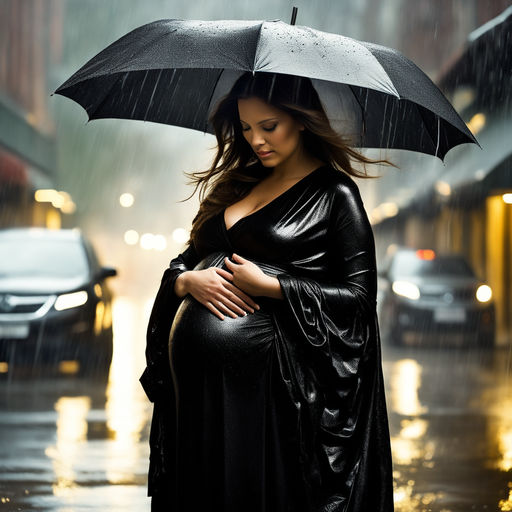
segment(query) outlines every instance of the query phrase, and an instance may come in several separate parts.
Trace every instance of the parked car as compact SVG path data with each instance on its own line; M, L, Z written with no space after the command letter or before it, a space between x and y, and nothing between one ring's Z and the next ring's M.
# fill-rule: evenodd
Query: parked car
M388 259L379 275L382 279L379 284L380 290L378 307L380 323L383 335L392 344L400 345L409 340L423 343L450 342L457 338L458 344L467 345L471 343L482 346L493 346L495 341L495 309L492 297L492 290L487 284L478 279L465 258L458 254L438 254L430 249L417 250L406 248L397 248Z
M104 279L117 274L116 268L101 266L93 247L80 230L74 229L53 230L44 228L27 227L0 229L0 361L12 365L30 365L34 368L64 361L79 361L81 371L108 371L112 356L113 339L112 334L112 294Z

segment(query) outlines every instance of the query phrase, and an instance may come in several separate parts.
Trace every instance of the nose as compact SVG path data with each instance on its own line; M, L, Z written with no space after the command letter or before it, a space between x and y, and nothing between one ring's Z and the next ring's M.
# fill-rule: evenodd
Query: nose
M249 141L252 147L256 150L257 150L266 143L266 141L263 134L259 131L255 130L251 130L252 133L251 133Z

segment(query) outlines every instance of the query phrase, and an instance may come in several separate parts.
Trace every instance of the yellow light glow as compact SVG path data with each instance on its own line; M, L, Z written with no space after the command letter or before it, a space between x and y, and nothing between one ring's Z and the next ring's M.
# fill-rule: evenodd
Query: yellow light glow
M418 391L421 385L421 375L422 371L421 367L416 360L410 359L403 359L398 361L394 364L393 372L391 381L393 410L398 413L407 416L412 416L421 414L429 410L420 404L418 395Z
M112 325L112 310L111 305L107 304L106 303L103 319L103 328L106 329L110 328Z
M105 308L104 303L103 301L99 301L96 306L96 314L94 324L94 332L96 336L100 335L102 331L102 329L104 318Z
M154 245L154 235L151 233L144 233L140 238L140 244L141 248L145 250L149 250L153 249Z
M165 250L167 246L167 242L166 238L162 235L158 234L154 236L153 241L153 248L156 250L161 251Z
M131 300L123 298L115 298L113 305L114 329L114 340L112 364L110 369L108 385L106 390L107 400L105 408L107 419L107 427L111 435L111 439L107 446L108 451L106 473L108 481L113 484L132 481L139 470L139 464L141 448L140 440L142 431L147 423L151 409L143 391L136 378L142 371L145 364L144 355L144 346L140 344L143 332L138 332L138 326L146 325L146 320L142 321L138 318L140 307Z
M60 373L67 374L74 374L78 373L80 366L79 362L75 360L64 360L59 362L58 369Z
M131 207L134 203L134 196L130 193L123 193L119 198L120 205L123 207Z
M185 243L188 241L189 237L189 233L183 228L177 228L173 230L172 235L172 239L177 243Z
M1 361L0 364L0 373L7 373L8 371L9 366L7 362L3 361Z
M65 201L61 208L62 213L69 214L71 214L75 213L76 209L76 204L72 201Z
M402 428L400 436L407 439L417 439L425 435L427 428L427 421L418 418L411 420L404 420L401 422Z
M512 204L512 193L506 193L502 195L502 197L503 201L507 204Z
M39 202L53 202L58 196L59 195L57 191L53 189L39 189L35 191L34 196L36 201Z
M139 241L139 235L137 231L133 230L127 230L124 234L124 240L127 245L136 245Z
M451 186L447 183L443 181L437 181L435 185L436 190L440 195L445 196L450 196L451 194Z
M499 500L499 508L500 512L508 512L512 511L512 482L509 482L509 492L508 499L504 500Z
M393 217L397 215L399 210L397 204L393 202L385 202L380 205L380 208L382 212L383 216L388 218Z
M61 220L60 213L56 210L50 208L46 211L45 218L45 223L47 228L57 230L61 229Z
M56 445L46 448L45 453L52 461L57 483L53 484L53 491L56 496L62 496L68 494L72 488L76 487L76 477L74 466L81 458L81 450L86 447L88 425L86 419L92 402L88 396L80 396L76 397L62 397L55 403L55 409L58 413L57 426L57 436Z
M406 281L394 281L392 285L392 289L395 294L405 297L412 300L418 300L420 297L420 292L418 286L413 283Z
M481 113L476 113L467 124L468 127L471 132L475 135L482 130L486 123L486 118L485 114Z
M60 295L57 299L54 305L55 309L59 311L76 307L80 306L86 303L88 299L88 295L86 291L82 290L77 292L66 294Z
M476 291L476 297L478 301L484 303L490 301L492 297L492 289L487 285L480 285Z

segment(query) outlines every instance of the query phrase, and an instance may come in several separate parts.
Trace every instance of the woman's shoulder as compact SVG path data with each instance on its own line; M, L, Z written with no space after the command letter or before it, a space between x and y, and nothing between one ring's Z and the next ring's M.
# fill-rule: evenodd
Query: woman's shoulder
M352 177L345 172L336 168L329 164L327 164L321 173L323 182L326 188L326 192L333 196L333 199L338 200L342 200L353 199L360 200L360 194L358 186Z

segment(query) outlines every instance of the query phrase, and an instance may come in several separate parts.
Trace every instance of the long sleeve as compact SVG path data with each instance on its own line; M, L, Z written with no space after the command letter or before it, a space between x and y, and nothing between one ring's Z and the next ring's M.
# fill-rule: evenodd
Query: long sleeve
M278 350L283 378L297 410L297 431L305 484L315 498L311 506L315 512L358 512L362 510L389 512L393 511L391 455L381 365L380 342L376 311L376 271L374 239L357 186L349 179L334 183L327 234L329 279L324 281L283 273L277 274L283 295L275 320L278 333Z
M155 299L148 324L146 337L147 341L145 353L147 366L140 380L149 399L153 402L160 394L168 392L171 377L170 372L168 353L168 337L175 314L182 300L174 291L175 281L180 274L195 267L199 260L198 255L192 242L186 250L171 260L162 277L160 286Z
M374 238L357 186L352 181L335 184L329 217L328 242L328 254L331 280L323 281L283 273L277 274L288 311L306 339L313 345L323 345L327 339L330 331L334 326L329 321L329 317L344 318L356 321L357 317L370 314L375 310L376 302L377 277L376 268Z

